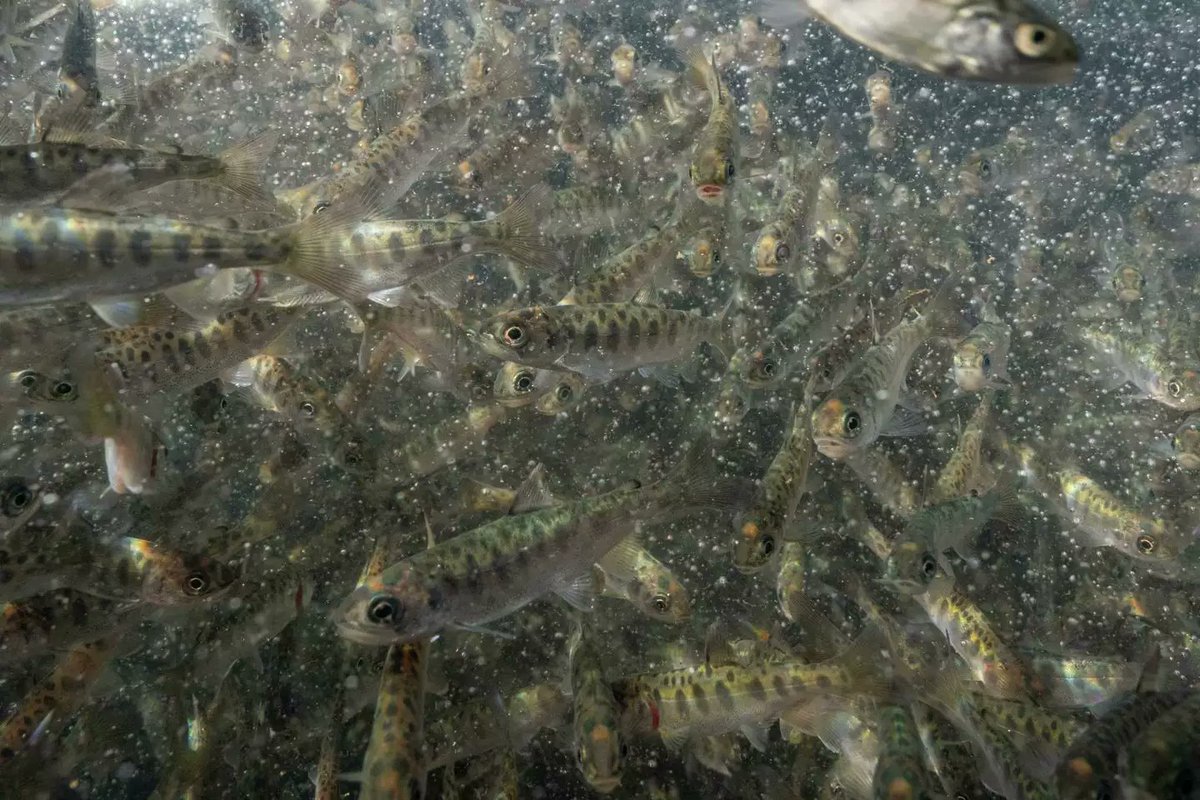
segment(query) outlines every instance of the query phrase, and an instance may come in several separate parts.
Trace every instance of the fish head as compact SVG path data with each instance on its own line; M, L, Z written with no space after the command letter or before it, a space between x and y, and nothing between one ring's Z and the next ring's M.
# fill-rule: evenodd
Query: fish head
M1112 288L1118 300L1123 303L1133 303L1141 300L1147 283L1145 275L1137 268L1130 266L1122 266L1114 270L1111 279Z
M812 416L813 439L818 451L830 458L837 460L843 459L873 440L868 431L869 423L862 410L836 397L829 397L817 407Z
M344 430L341 434L333 437L335 443L332 454L332 460L339 467L349 473L365 477L374 474L376 465L376 454L374 449L361 434L352 430Z
M990 385L992 376L992 360L990 354L973 341L964 341L956 349L953 360L954 379L959 388L966 392L978 392Z
M735 173L735 166L731 155L720 148L712 147L697 148L690 166L690 177L698 198L704 202L714 204L722 202L725 196L725 189L732 185Z
M583 377L573 373L561 373L561 375L550 388L538 397L535 403L535 409L544 415L553 416L564 413L572 408L582 399L586 385Z
M786 365L776 348L768 345L753 352L746 361L745 373L744 378L747 384L757 389L765 389L776 385L787 377Z
M716 402L712 419L714 434L718 438L724 438L745 417L749 410L746 394L735 381L727 381L720 393Z
M637 596L638 607L649 617L666 623L679 624L691 617L690 598L686 589L668 570L658 570L646 580L639 582Z
M1068 83L1074 78L1080 59L1079 47L1070 34L1051 19L1023 1L1002 4L1005 8L997 13L980 14L973 4L963 4L956 15L936 32L929 45L937 55L928 68L941 74L973 80L1036 85Z
M627 752L627 746L617 726L608 724L600 719L585 719L578 731L577 756L579 767L585 779L592 788L601 793L607 794L616 789L620 784L624 758Z
M907 540L898 542L886 562L884 581L893 588L905 594L915 595L926 591L941 571L938 562L937 555L921 543L916 541Z
M777 275L790 261L792 256L792 247L785 235L772 224L760 234L755 244L755 268L759 275L768 277Z
M183 553L158 547L144 540L130 538L126 540L127 549L145 564L145 574L142 584L142 599L156 606L185 605L207 602L223 595L239 577L239 569L203 554Z
M567 338L559 335L556 322L539 307L535 307L499 314L491 318L478 334L478 342L485 351L498 358L522 364L545 365L553 364L558 355L559 345L568 346Z
M763 99L757 99L750 103L749 110L749 128L752 135L756 137L764 137L770 134L773 128L769 105Z
M422 634L436 630L438 626L432 615L441 604L439 590L425 587L419 577L406 567L399 579L385 584L382 580L374 579L363 584L348 596L333 614L341 635L353 642L369 645L383 645L410 640Z
M720 253L715 243L709 237L701 235L691 241L686 252L689 270L697 277L708 277L712 275L715 264L720 262Z
M620 86L628 86L633 83L636 64L636 50L630 44L624 43L614 49L611 55L611 65L614 79Z
M514 408L525 406L535 402L539 399L542 387L538 386L539 370L516 362L506 362L497 372L493 387L493 393L496 401L507 407Z
M1166 375L1155 382L1152 393L1156 400L1176 410L1189 411L1200 410L1200 372L1194 369L1185 368Z
M1193 417L1186 421L1172 437L1171 444L1176 460L1182 468L1191 471L1200 470L1200 418Z
M744 574L752 574L761 570L769 564L780 543L776 542L775 527L758 515L751 513L740 519L736 526L738 535L735 540L734 553L734 566Z

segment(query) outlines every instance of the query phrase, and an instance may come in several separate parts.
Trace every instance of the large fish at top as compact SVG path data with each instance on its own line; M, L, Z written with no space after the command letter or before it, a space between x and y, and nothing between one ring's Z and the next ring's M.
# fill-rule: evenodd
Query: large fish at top
M1054 84L1071 82L1079 62L1079 49L1070 34L1042 12L1023 0L771 0L764 14L768 22L780 25L794 24L812 15L843 35L889 59L941 77L1018 84Z

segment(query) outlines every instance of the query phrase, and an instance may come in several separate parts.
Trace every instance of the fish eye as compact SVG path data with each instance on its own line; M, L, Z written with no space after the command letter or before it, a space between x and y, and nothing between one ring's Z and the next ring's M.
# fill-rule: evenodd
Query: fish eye
M367 617L372 622L382 624L394 623L401 617L401 609L397 600L393 597L386 595L379 595L371 599L367 609Z
M776 366L774 362L768 360L761 363L761 370L765 376L772 377L776 372Z
M1057 37L1054 31L1046 26L1032 23L1024 23L1017 26L1014 33L1013 41L1016 48L1022 55L1033 58L1044 56L1054 45Z
M931 579L936 575L937 569L937 564L934 558L928 555L927 555L922 559L921 568L922 574L927 578Z
M195 597L203 595L208 591L210 584L207 574L201 571L193 571L184 578L183 585L183 590L185 594Z
M561 384L556 391L556 395L559 400L563 402L569 401L573 396L573 390L568 384Z
M1182 394L1182 384L1177 380L1173 380L1167 383L1167 389L1170 395L1177 398Z
M861 429L862 423L860 415L854 411L849 411L844 415L843 422L843 429L845 434L850 437L854 437L858 435Z
M990 175L992 170L992 166L989 160L985 159L980 161L979 168L980 174L986 177Z
M724 170L726 179L732 179L735 174L735 168L732 160L726 159L724 166L725 170Z
M20 385L27 389L33 388L38 382L39 377L37 372L31 370L27 370L20 373L17 380Z
M990 354L984 354L982 358L982 367L985 371L990 370L991 364Z
M660 612L666 612L670 606L668 595L661 593L654 595L652 602L655 609Z
M627 744L622 740L620 747L620 755L622 759L627 758L629 750Z
M528 372L521 372L514 378L513 387L516 392L523 394L530 392L533 388L534 384L534 379L532 374Z
M28 507L33 498L33 493L25 484L17 482L8 488L3 498L3 513L7 516L16 516Z
M835 232L832 237L835 246L839 246L845 242L845 236L840 232Z
M1156 546L1156 542L1154 538L1148 535L1144 534L1138 537L1135 543L1137 551L1143 555L1148 555L1152 553Z
M764 536L761 541L760 545L761 551L764 556L770 556L774 550L774 540L772 536Z
M319 214L327 210L332 204L328 201L318 201L314 206L312 212L313 215Z
M776 247L774 254L776 261L781 262L788 260L790 257L790 247L785 243L780 242Z
M312 417L316 414L316 409L313 403L308 401L300 403L299 409L302 414L307 417Z
M67 381L58 381L52 389L52 394L56 397L62 398L73 394L75 388L73 384Z
M506 327L502 333L502 338L505 344L514 347L518 347L524 344L526 340L526 335L524 329L519 325L512 324Z

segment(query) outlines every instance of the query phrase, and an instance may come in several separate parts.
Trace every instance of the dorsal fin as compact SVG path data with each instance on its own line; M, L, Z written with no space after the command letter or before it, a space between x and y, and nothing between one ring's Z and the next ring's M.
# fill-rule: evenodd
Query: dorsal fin
M512 505L509 510L509 514L518 514L553 506L557 504L557 499L552 495L545 482L545 469L539 463L517 489Z

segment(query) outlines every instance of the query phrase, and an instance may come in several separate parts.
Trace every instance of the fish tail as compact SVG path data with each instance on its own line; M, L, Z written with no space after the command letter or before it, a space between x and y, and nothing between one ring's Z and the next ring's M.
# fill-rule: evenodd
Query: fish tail
M279 136L279 132L267 130L236 143L220 153L218 157L222 168L216 178L217 182L242 197L257 202L271 202L272 198L262 185L262 175L265 161L276 146Z
M698 87L704 88L709 95L712 109L717 109L722 101L722 93L720 79L713 60L698 47L689 51L686 58L689 80Z
M362 303L375 288L358 267L347 262L342 253L339 240L362 222L378 216L384 203L384 182L373 179L347 197L339 199L330 206L315 213L302 222L290 227L293 238L291 251L287 260L278 269L335 295L353 304Z
M879 624L872 624L843 651L831 659L828 663L836 664L846 671L850 677L850 684L855 692L875 696L881 696L893 689L892 684L890 660L890 650L885 630Z
M753 496L753 485L748 481L724 478L715 474L712 442L707 434L703 434L689 448L680 463L650 489L657 497L657 505L667 517L691 512L698 508L726 511L744 508Z
M560 264L560 259L540 232L540 224L552 202L552 192L548 186L541 184L530 189L493 220L500 232L496 244L500 251L526 267L549 270L556 269Z

